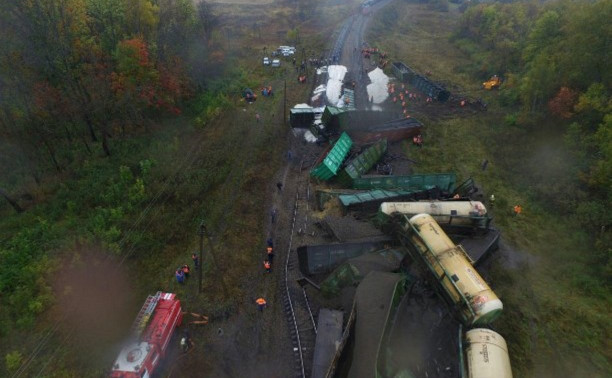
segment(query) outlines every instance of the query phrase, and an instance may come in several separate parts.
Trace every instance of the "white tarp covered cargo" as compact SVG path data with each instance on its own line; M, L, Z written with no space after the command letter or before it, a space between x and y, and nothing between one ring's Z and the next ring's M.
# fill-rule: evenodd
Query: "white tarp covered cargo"
M332 65L328 67L328 80L326 92L326 96L329 103L333 104L337 104L341 94L341 89L343 82L342 82L347 72L347 67L340 65Z

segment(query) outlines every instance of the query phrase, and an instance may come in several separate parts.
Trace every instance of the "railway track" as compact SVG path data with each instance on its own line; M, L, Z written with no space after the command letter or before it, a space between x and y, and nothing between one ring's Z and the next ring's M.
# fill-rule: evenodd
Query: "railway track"
M295 376L306 378L311 376L315 342L316 343L318 307L317 303L312 303L307 294L306 289L297 282L302 276L299 270L298 257L294 247L295 239L305 239L312 230L308 230L309 224L310 181L308 173L302 174L303 159L298 174L296 191L291 219L290 233L285 261L284 276L282 289L283 305L292 343L295 366L294 370ZM339 32L327 57L331 61L338 65L342 59L344 50L358 50L362 43L365 26L365 21L362 15L348 17L341 26ZM353 28L358 34L355 39L354 45L346 45ZM358 65L358 73L363 69Z
M310 191L310 186L308 182L305 191L301 193L299 188L305 187L299 184L296 192L291 223L291 229L285 263L283 295L283 304L293 348L295 367L295 376L305 378L311 376L313 354L316 338L316 314L313 309L305 289L296 281L303 276L299 272L297 253L293 249L294 237L305 233L308 220L308 203Z

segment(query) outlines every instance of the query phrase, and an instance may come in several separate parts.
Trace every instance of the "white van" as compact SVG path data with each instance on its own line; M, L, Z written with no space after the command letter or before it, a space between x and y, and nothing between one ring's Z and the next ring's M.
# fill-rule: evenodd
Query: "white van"
M281 55L286 57L289 56L294 55L296 51L296 48L291 46L279 46L278 50Z
M263 60L263 65L266 66L270 65L270 59L268 57L264 57Z
M279 59L274 59L271 64L271 67L280 67L281 64Z

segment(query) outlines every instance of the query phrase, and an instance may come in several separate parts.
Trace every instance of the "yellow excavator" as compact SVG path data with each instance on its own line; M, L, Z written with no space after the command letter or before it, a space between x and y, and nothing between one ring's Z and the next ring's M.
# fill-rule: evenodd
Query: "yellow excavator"
M501 84L502 81L501 80L497 75L493 75L490 79L482 84L483 88L487 90L490 90L498 88Z

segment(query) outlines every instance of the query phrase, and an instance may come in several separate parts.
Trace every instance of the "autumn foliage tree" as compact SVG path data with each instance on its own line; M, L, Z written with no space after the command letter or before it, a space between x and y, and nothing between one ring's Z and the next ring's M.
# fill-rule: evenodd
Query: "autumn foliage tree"
M548 105L549 110L552 114L565 119L568 119L574 114L573 109L577 99L578 93L574 91L567 87L561 87L558 93L553 98L549 100Z
M151 62L146 42L139 37L119 42L115 53L116 71L111 74L112 88L120 106L124 111L128 108L133 110L138 109L141 113L150 112L168 111L175 114L180 114L180 110L176 105L182 94L186 93L183 89L183 83L167 69L158 70Z
M0 95L0 131L3 137L24 151L30 151L27 158L41 168L33 171L44 171L51 167L59 171L71 163L72 153L61 153L57 151L82 149L87 153L94 153L99 145L107 156L111 154L111 141L118 135L125 137L132 131L140 131L145 120L154 120L165 114L180 114L181 102L190 95L188 71L184 69L188 48L198 44L192 39L201 37L197 32L201 20L192 1L185 0L68 0L46 1L14 0L3 4L0 15Z

